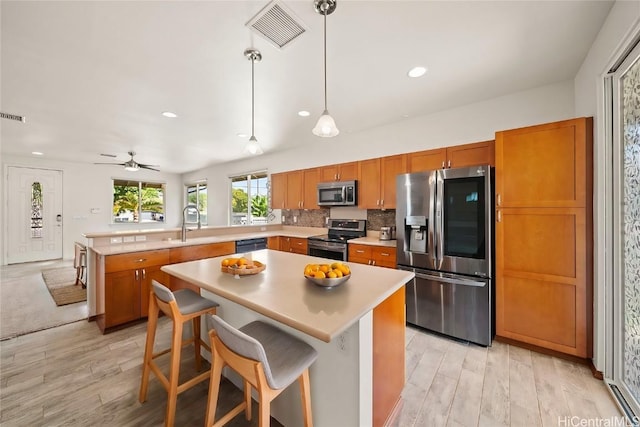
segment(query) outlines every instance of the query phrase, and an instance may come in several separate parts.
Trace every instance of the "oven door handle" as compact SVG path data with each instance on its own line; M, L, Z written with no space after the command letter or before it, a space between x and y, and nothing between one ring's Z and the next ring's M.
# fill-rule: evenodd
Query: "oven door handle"
M444 277L415 272L415 277L429 280L436 281L453 284L468 286L483 287L487 283L484 281L478 281L470 279L463 279Z

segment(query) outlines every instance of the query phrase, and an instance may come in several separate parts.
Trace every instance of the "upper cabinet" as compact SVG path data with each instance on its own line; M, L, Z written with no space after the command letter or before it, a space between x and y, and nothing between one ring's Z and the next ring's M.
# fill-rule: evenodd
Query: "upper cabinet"
M354 180L358 179L358 162L351 162L334 165L324 166L319 169L319 182L344 181Z
M358 171L358 207L368 209L394 209L396 206L396 176L407 172L407 155L398 155L360 161Z
M494 140L461 145L445 148L416 152L408 154L408 172L414 172L446 168L454 168L479 165L495 165L494 144Z
M318 209L316 193L319 173L317 168L271 174L271 205L272 209Z

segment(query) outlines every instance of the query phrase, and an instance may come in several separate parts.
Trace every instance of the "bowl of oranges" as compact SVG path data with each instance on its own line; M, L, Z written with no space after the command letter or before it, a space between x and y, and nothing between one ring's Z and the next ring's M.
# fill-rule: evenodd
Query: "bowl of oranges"
M224 258L221 262L221 271L225 273L241 276L244 275L254 275L266 269L266 265L258 261L253 260L243 257L238 258Z
M351 276L351 271L347 264L339 262L335 262L330 264L306 264L304 271L304 276L315 284L320 286L329 288L337 286L347 281Z

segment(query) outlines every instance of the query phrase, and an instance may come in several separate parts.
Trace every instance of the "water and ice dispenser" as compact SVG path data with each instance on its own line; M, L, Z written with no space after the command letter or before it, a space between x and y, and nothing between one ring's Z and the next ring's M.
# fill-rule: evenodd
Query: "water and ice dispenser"
M426 216L407 216L405 219L405 250L416 252L427 253L427 245L428 239L427 222L428 220Z

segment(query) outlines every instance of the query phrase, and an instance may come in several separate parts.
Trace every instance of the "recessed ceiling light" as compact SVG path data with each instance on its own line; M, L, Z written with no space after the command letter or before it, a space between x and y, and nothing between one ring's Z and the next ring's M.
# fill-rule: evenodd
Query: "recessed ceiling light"
M407 73L409 77L410 77L414 78L423 76L427 71L427 67L425 67L418 66L413 68Z
M245 138L249 136L248 135L244 133L237 133L237 136L241 138Z
M302 117L308 117L310 114L310 112L305 110L302 110L298 112L298 115Z
M166 112L162 112L162 114L164 117L171 118L176 118L177 116L177 114L169 111L164 111Z
M33 155L42 156L43 154L42 152L34 151L32 153Z

